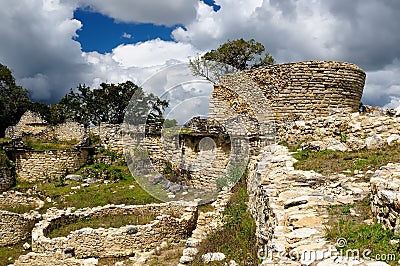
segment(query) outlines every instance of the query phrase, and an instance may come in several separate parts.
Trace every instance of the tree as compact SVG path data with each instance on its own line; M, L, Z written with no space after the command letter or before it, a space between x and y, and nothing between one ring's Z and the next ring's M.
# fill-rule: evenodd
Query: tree
M171 128L177 126L178 123L177 120L173 119L165 119L164 123L164 127L167 128Z
M5 130L8 126L15 125L23 114L28 108L30 104L29 95L27 91L21 87L15 84L15 79L12 74L11 70L6 66L0 64L0 137L4 137Z
M267 65L274 64L274 59L265 49L264 45L252 39L246 41L242 39L232 41L228 40L227 42L219 46L216 50L212 50L206 53L202 56L198 56L193 59L190 59L190 67L194 75L204 77L213 82L218 82L222 76L228 73Z
M118 124L123 122L129 104L133 95L141 97L134 100L152 108L153 110L150 114L146 114L149 120L154 122L162 119L162 111L168 106L168 102L160 99L152 94L146 96L141 88L132 82L130 81L118 84L110 84L104 83L100 84L100 87L92 90L88 86L80 84L77 88L77 92L72 91L63 98L61 99L59 104L63 109L67 117L68 118L88 126L91 124L98 125L101 123L105 123Z

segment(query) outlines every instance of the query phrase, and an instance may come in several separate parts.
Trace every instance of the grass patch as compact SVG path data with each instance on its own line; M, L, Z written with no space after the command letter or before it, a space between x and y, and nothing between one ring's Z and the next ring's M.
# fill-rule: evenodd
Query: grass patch
M221 252L225 254L227 258L227 261L234 260L241 265L258 265L256 238L256 225L251 215L247 210L247 206L248 198L245 178L243 177L232 190L233 194L226 207L224 212L225 226L219 230L211 234L208 238L203 241L199 247L199 252L192 264L193 265L204 265L201 259L201 255L210 252ZM215 262L210 265L225 265L224 262Z
M69 207L79 208L101 206L108 204L140 205L160 202L144 190L135 180L124 161L120 158L116 158L112 165L101 163L86 165L75 173L82 175L83 178L94 178L99 180L96 183L83 185L82 181L65 180L65 174L53 180L49 179L36 184L17 179L16 185L12 189L22 192L25 192L30 189L35 190L37 195L45 202L44 208L40 209L42 213L51 207L56 207L62 209ZM100 154L105 155L115 156L113 152L103 150ZM46 199L51 198L50 202Z
M77 140L65 141L61 141L57 139L49 140L29 139L25 140L24 139L24 144L29 147L35 150L61 150L70 149L74 148L74 145L78 144L79 141Z
M0 147L7 146L5 145L10 145L12 142L12 140L7 138L0 138Z
M326 150L318 152L306 151L308 150L299 151L292 156L298 160L298 162L294 164L296 168L302 170L312 170L325 175L340 173L346 170L350 170L353 173L355 169L364 171L371 170L375 170L382 166L392 162L396 162L400 161L400 145L396 145L394 146L388 146L384 149L376 150L365 150L367 149L351 152L345 152Z
M45 204L45 208L55 206L59 208L63 208L72 207L79 208L101 206L108 204L116 204L139 205L159 202L145 191L135 182L133 177L113 183L105 184L104 183L98 184L93 184L88 187L77 189L72 192L71 187L75 186L80 184L72 182L68 185L61 187L57 186L54 182L52 183L44 184L37 189L43 193L43 194L53 199L51 203L47 202ZM133 189L129 187L133 185Z
M95 229L100 227L105 228L117 228L128 225L142 225L147 224L155 220L155 215L140 215L124 214L119 215L112 215L95 217L85 218L69 224L61 225L51 230L48 235L49 238L61 237L65 237L69 235L73 231L88 227Z
M36 185L18 180L16 186L12 189L23 192L29 189L32 189L35 185L38 196L46 203L40 212L44 212L51 207L56 207L62 209L69 207L81 208L88 207L103 206L107 204L115 204L140 205L154 203L159 203L160 201L154 198L144 190L136 183L134 178L131 176L125 179L108 183L109 184L101 183L90 184L88 187L81 187L78 189L71 189L74 187L81 186L82 183L70 180L66 180L64 186L60 186L58 181L55 180L50 182L45 181ZM51 202L47 202L47 198L51 198Z
M21 255L27 254L30 251L25 251L23 248L23 243L24 245L25 241L13 245L4 247L0 247L0 265L8 265L14 263L17 258Z
M80 174L86 178L92 178L110 180L125 180L130 178L131 174L126 164L122 165L110 165L103 163L94 163L96 164L87 165L78 171L77 170L77 174Z
M392 257L384 261L392 265L397 265L397 262L400 258L400 243L392 244L389 240L396 240L400 238L399 236L395 236L392 231L386 230L379 224L366 224L363 221L372 217L370 209L370 201L368 196L364 200L356 202L353 204L337 205L328 207L329 221L326 228L326 233L325 237L333 243L342 238L346 239L347 243L345 247L338 249L344 254L353 250L358 250L361 254L367 249L371 251L370 258L380 260L377 256L393 254L396 258L395 262L391 260Z
M214 205L213 207L210 203L207 204L205 204L198 206L198 211L201 212L211 212L215 211Z

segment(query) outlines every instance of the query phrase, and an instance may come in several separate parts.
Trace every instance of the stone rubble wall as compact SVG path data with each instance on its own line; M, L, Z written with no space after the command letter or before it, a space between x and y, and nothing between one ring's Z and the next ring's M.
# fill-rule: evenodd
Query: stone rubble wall
M41 118L39 114L36 113L31 111L27 111L21 116L20 120L15 126L11 126L7 128L5 134L5 138L10 138L20 137L25 134L37 135L43 133L47 128L47 123Z
M10 164L10 162L6 154L0 153L0 192L6 191L15 184L15 179L13 167Z
M82 139L85 135L86 131L83 125L76 122L68 122L53 126L48 124L40 116L40 115L31 111L26 111L20 119L20 120L15 126L11 126L6 129L5 138L19 138L27 135L35 137L44 140L51 140L56 139L62 141L78 141Z
M182 266L186 264L191 263L194 259L198 252L197 248L201 243L205 239L212 233L219 229L223 226L223 213L228 202L233 193L225 191L221 191L218 195L216 200L210 205L214 207L214 211L200 212L197 221L196 226L191 235L186 241L184 250L180 259L178 266Z
M308 142L304 145L312 149L321 150L329 149L348 150L358 150L364 148L373 149L382 147L385 145L393 145L400 140L400 118L386 114L381 110L370 113L339 113L328 116L307 120L299 120L279 125L277 132L277 140L294 144L301 142Z
M5 246L15 244L23 240L27 239L30 235L35 223L40 220L40 215L35 211L43 207L44 202L38 198L30 197L29 195L16 191L9 190L11 191L4 192L0 194L0 246ZM22 206L32 209L30 213L20 214L11 211L17 209ZM7 211L2 209L7 209Z
M0 246L5 246L14 244L18 243L23 240L27 239L31 234L32 230L35 225L40 219L41 215L36 212L27 213L23 214L19 214L8 211L0 210Z
M400 220L399 216L400 212L400 163L389 163L388 165L380 167L375 173L371 179L371 208L373 215L378 223L382 224L385 229L394 231L396 235L400 235Z
M118 124L112 124L102 123L98 126L91 127L89 132L92 134L97 135L99 136L102 142L105 146L111 150L121 154L123 154L124 147L123 138L123 132L122 125Z
M46 133L47 137L45 136L46 139L56 139L62 141L70 141L74 140L79 141L85 137L87 133L85 128L83 124L80 124L76 122L68 122L53 126L52 126L48 129Z
M0 196L0 206L6 206L10 207L15 206L17 207L21 205L27 206L31 206L33 210L34 209L39 209L43 207L43 201L38 198L29 196L28 194L25 194L21 192L12 190L9 190L9 191L1 193Z
M171 164L173 168L183 173L186 172L188 184L196 187L216 189L216 179L226 174L226 170L230 154L230 144L226 143L224 139L217 136L210 136L205 141L216 145L207 150L201 150L203 136L197 136L185 135L169 137L162 137L158 135L147 136L145 140L145 145L150 155L151 160L156 169L160 173L164 172L167 162Z
M134 206L116 205L108 205L91 209L85 208L72 213L71 210L59 211L46 217L36 225L32 232L32 251L40 253L63 254L68 253L68 250L73 250L75 258L104 257L111 257L128 256L132 255L137 251L145 251L153 249L164 241L169 242L178 242L188 236L194 230L197 218L197 207L166 203L161 204L137 205ZM149 224L141 225L128 225L118 228L101 228L95 229L89 228L85 228L71 232L67 237L48 238L47 235L51 228L70 223L80 218L89 217L93 218L106 215L118 215L116 214L155 215L156 219Z
M79 150L49 150L39 151L35 150L27 151L25 150L21 151L17 150L13 151L13 155L16 168L16 172L18 177L29 182L34 182L39 180L54 179L66 173L66 168L70 172L75 171L86 163L89 157L89 150L85 149Z
M220 84L216 86L212 94L210 108L210 117L219 120L231 116L237 116L243 113L258 121L267 121L271 119L270 113L277 123L298 120L309 114L320 116L327 116L333 109L349 109L354 111L358 110L365 82L365 72L353 64L329 61L307 61L303 62L282 64L263 67L231 74L224 77ZM262 113L256 113L261 109Z
M249 208L256 222L256 231L259 244L263 251L264 259L262 265L309 265L315 261L326 260L326 263L334 258L335 246L331 244L324 238L326 225L328 218L326 207L335 204L351 203L364 198L369 193L369 184L363 181L364 177L352 179L344 175L326 177L312 171L306 171L294 170L293 164L296 160L290 156L287 147L272 145L266 147L260 155L252 158L249 164L249 173L248 180ZM310 258L305 255L311 253L316 255ZM368 265L364 262L357 265Z

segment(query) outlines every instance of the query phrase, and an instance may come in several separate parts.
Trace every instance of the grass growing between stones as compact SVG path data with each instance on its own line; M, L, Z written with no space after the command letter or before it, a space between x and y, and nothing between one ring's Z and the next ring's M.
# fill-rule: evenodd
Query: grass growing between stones
M352 174L356 170L360 170L364 171L369 170L375 170L382 166L392 162L396 162L400 161L400 145L396 145L392 146L388 146L383 149L375 150L365 150L367 149L351 152L345 152L326 150L318 152L306 151L308 150L298 151L292 156L299 161L295 164L295 168L302 170L312 170L325 175L340 173L346 170L350 170Z
M400 245L397 241L400 237L394 235L392 231L386 230L379 224L372 223L372 215L370 209L370 205L369 196L363 200L352 204L338 205L328 207L329 221L326 228L326 233L325 237L333 243L335 243L341 238L346 240L347 244L338 250L344 255L349 254L354 254L353 251L355 250L359 251L361 259L363 252L367 252L368 257L375 260L385 261L387 263L393 265L398 265L397 262L400 258Z
M225 224L224 227L211 234L207 239L202 242L199 248L199 252L195 259L191 265L204 265L201 259L201 255L211 252L221 252L226 255L226 262L215 262L209 265L224 265L227 261L234 260L241 265L258 265L256 238L256 226L252 216L247 210L247 205L248 199L245 176L232 189L233 194L226 207L224 213Z
M36 207L37 206L30 205L16 204L8 205L0 204L0 210L2 210L11 212L19 214L29 213L30 211L35 209Z
M25 251L23 248L23 244L26 242L20 242L20 243L13 245L4 247L0 247L0 265L8 265L14 263L15 260L21 255L27 254L30 251Z
M102 227L103 228L117 228L128 225L142 225L150 223L155 220L156 217L153 215L141 215L123 214L118 215L108 215L96 217L90 217L81 219L73 223L62 225L52 229L48 235L49 238L60 237L64 237L69 235L73 231L88 227L94 229Z

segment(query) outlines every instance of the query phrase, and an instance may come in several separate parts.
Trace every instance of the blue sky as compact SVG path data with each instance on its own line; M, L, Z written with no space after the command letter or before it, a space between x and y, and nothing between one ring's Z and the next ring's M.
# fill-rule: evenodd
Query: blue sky
M148 23L131 23L117 22L113 19L101 14L87 10L78 9L74 13L74 18L82 22L84 26L78 32L78 37L74 38L82 44L82 51L87 52L96 51L100 53L110 53L112 49L122 44L133 44L159 38L166 41L173 41L171 34L174 29L181 25L175 25L171 27L161 25L161 26Z
M222 0L113 0L112 4L103 0L20 0L16 1L0 0L0 62L12 70L18 84L29 90L32 100L43 101L49 103L56 102L71 89L83 82L93 88L103 82L117 83L130 80L140 85L153 75L175 64L188 62L188 58L215 48L228 40L253 38L262 43L278 63L312 60L333 60L354 63L366 71L367 77L363 98L365 104L392 107L400 103L400 36L398 32L400 25L400 1L353 0L313 0L311 5L307 0L248 0L244 1ZM165 94L164 87L173 77L157 77L159 83L153 86L159 89L158 94ZM186 87L173 95L176 99L184 95L195 95L196 88Z
M82 51L87 52L96 51L100 53L110 53L112 49L122 44L133 44L158 38L165 41L174 41L172 37L172 31L178 27L185 27L181 24L177 24L172 26L158 25L150 23L133 23L119 22L114 19L100 13L94 12L89 8L80 8L74 11L74 18L82 22L83 26L78 32L78 37L74 38L82 45ZM216 4L214 0L204 0L203 2L212 7L216 13L221 7Z

